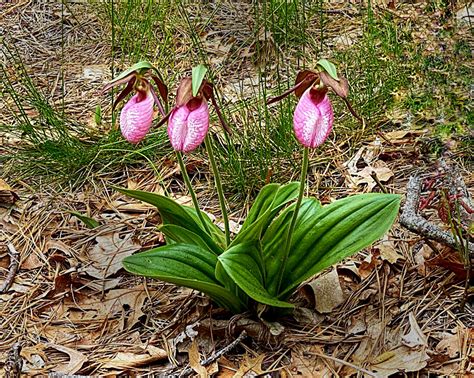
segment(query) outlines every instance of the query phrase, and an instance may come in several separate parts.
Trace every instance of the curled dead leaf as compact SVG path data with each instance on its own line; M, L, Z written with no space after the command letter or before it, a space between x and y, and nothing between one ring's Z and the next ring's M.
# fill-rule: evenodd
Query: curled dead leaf
M302 288L302 292L308 299L313 307L320 313L328 313L338 306L344 301L343 292L339 280L338 271L334 269L330 272L324 275L318 277L314 280L306 284Z

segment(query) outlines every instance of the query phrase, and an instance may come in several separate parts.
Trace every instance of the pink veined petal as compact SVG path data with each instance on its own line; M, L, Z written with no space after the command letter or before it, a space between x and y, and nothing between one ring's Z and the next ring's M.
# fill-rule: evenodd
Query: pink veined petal
M179 151L183 151L183 145L184 147L187 131L187 120L190 113L189 109L184 104L183 106L175 108L172 112L170 116L167 129L169 138L172 146L174 150Z
M187 120L187 132L185 140L183 146L183 152L189 152L197 148L203 141L208 131L209 125L209 110L208 105L206 101L202 101L199 107L192 111L190 113Z
M209 109L206 101L202 101L198 108L190 111L186 104L173 110L169 120L168 133L171 143L174 149L185 153L190 152L198 147L204 139L207 133L209 125Z
M301 98L296 107L293 121L295 134L298 140L303 146L313 148L317 147L325 141L331 131L334 119L333 110L329 99L326 94L323 99L317 102L311 97L310 89L308 89Z
M127 141L135 144L140 142L147 134L151 126L153 118L153 110L154 100L150 91L148 91L147 96L139 102L139 93L135 94L125 105L122 110L120 116L120 127L122 134Z

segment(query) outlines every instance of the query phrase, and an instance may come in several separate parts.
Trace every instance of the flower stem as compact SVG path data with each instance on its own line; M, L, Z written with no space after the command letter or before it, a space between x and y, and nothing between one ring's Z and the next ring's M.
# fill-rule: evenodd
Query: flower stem
M284 253L279 270L278 278L277 293L279 293L281 285L286 263L287 262L292 240L292 238L302 200L303 198L308 167L309 161L309 148L305 146L304 151L302 165L299 194L295 206L295 208L288 231L285 246Z
M213 152L212 145L208 135L206 135L205 140L205 144L206 148L209 158L212 170L214 175L215 183L218 194L221 211L223 219L225 232L226 242L227 247L230 243L230 233L228 215L226 207L225 199L223 191L222 186L220 175L215 159Z
M204 219L204 218L199 207L199 206L196 195L192 187L192 185L185 165L180 151L176 151L176 155L178 160L181 172L186 185L189 191L197 214L205 230L210 235L210 231L208 226Z

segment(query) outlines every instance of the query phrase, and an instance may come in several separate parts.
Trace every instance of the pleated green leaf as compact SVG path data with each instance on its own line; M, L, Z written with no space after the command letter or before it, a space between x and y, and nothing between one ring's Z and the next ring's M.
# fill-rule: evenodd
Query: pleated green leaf
M232 246L246 242L254 241L259 239L278 212L286 205L297 197L300 184L299 182L293 182L285 185L273 184L269 184L263 187L257 197L239 233L230 245Z
M217 258L215 254L196 245L192 245L180 243L177 243L156 248L151 250L126 257L123 261L124 268L131 273L154 278L171 283L184 286L198 290L208 295L220 305L234 312L239 312L244 311L245 307L238 297L222 286L217 280L214 273L217 262Z
M156 206L161 216L163 224L173 224L184 228L200 236L209 248L217 254L221 253L222 249L221 245L225 241L225 237L222 231L215 225L212 222L206 214L202 212L203 218L209 226L212 235L209 235L203 227L194 209L190 207L181 205L169 198L155 193L114 187L117 191L150 204Z
M286 308L293 308L292 304L280 300L274 296L269 294L265 287L265 276L263 260L260 252L254 243L243 243L231 247L219 256L219 260L226 272L239 287L250 297L256 301L270 306Z
M268 228L262 240L263 255L265 263L267 278L266 289L273 295L277 295L278 277L280 273L280 269L284 268L283 254L288 231L295 208L295 203L283 211ZM295 226L295 230L302 228L305 224L313 219L318 215L322 208L320 202L313 198L305 198L302 202L298 214L297 222Z
M289 255L283 271L283 284L277 297L286 299L301 282L322 270L363 249L384 235L392 225L398 213L401 197L393 194L362 194L347 197L325 206L312 218L300 223L295 229ZM280 255L278 245L274 244L271 249L264 247L264 255L268 254L276 258Z

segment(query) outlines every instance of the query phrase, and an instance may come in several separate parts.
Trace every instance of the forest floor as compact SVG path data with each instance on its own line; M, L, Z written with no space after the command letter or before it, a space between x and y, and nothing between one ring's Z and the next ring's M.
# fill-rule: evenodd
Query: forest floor
M286 116L263 110L262 99L289 88L298 66L315 64L319 55L334 57L351 84L351 100L365 120L363 128L337 103L335 131L324 147L311 155L307 192L325 203L345 195L384 190L405 195L409 176L418 172L427 180L439 178L441 159L460 173L472 196L472 67L473 37L467 7L379 2L372 8L347 2L330 2L317 12L307 5L305 16L292 9L295 25L275 7L269 25L265 17L268 9L246 2L196 2L176 7L170 1L148 13L146 5L139 15L92 1L49 2L21 0L0 5L2 77L0 135L0 286L10 280L8 287L0 290L0 370L22 362L21 372L28 375L148 375L287 376L361 376L474 374L474 308L465 295L466 270L457 251L408 231L397 222L384 239L304 284L291 299L297 306L293 315L269 321L247 313L234 316L216 307L200 292L125 273L120 262L123 257L162 244L157 209L115 192L110 185L166 193L182 203L191 202L162 127L137 147L126 145L111 122L111 97L98 95L102 86L115 74L142 57L154 62L173 84L205 55L238 146L233 156L218 153L231 210L231 220L237 227L259 189L267 180L282 182L298 177L299 153L290 131L291 105ZM219 220L219 209L205 155L198 151L185 161L203 208ZM445 228L438 215L442 200L438 191L423 216ZM86 226L79 213L98 222ZM222 141L220 129L212 128L216 139ZM263 125L266 135L254 125ZM299 21L308 27L303 33Z

